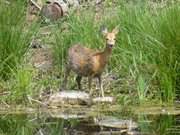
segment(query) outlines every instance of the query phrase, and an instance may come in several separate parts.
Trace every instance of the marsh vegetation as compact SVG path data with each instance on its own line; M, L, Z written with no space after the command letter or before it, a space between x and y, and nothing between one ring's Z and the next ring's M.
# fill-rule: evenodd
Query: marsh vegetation
M105 26L109 29L113 29L116 25L120 28L117 37L116 44L113 49L112 55L108 64L102 75L102 79L105 95L116 97L116 105L125 107L136 106L157 105L162 106L173 106L175 102L179 104L180 92L180 2L177 0L153 1L129 0L125 1L121 0L113 0L115 1L106 0L98 5L94 4L90 6L86 5L79 8L70 10L68 15L63 17L56 21L52 22L45 22L40 18L32 22L27 22L27 9L29 5L26 0L21 0L11 1L1 0L0 3L0 106L17 106L36 107L40 105L35 102L31 101L31 99L42 102L47 99L47 95L58 91L64 77L65 67L68 48L77 43L80 43L89 48L101 50L105 47L105 41L100 31L101 26ZM1 117L0 123L6 123L0 126L0 134L7 134L14 132L14 126L18 127L16 134L25 134L25 132L32 134L36 131L31 122L28 123L21 119L21 117L29 118L26 116L21 116L12 120L11 117L5 118ZM174 116L160 116L164 118L155 120L162 122L163 127L172 125ZM75 74L71 74L68 83L68 89L76 89ZM48 132L55 132L57 127L62 127L63 121L52 124L47 125L56 129ZM94 97L98 96L99 89L96 89L96 82L94 79L92 88L94 92ZM88 92L87 79L83 78L83 87L84 91ZM12 129L10 129L5 133L4 131L8 125L12 125ZM145 119L148 117L140 115L138 119ZM144 130L149 124L142 124ZM167 119L167 124L160 120ZM151 125L152 129L156 125ZM164 130L161 126L160 130Z
M104 78L103 82L106 95L115 95L118 100L118 104L138 104L148 101L160 104L165 103L172 103L179 98L179 73L180 67L179 63L180 47L179 43L180 39L180 29L179 2L172 1L164 3L160 2L139 2L127 1L129 2L117 1L113 2L105 1L100 7L94 6L87 8L81 8L76 11L69 12L69 15L57 21L40 27L40 21L29 24L26 21L26 11L27 5L26 1L19 1L8 4L2 0L0 10L1 14L0 19L1 19L0 54L1 65L0 72L1 77L0 90L2 96L1 101L12 103L26 102L28 95L36 99L39 92L46 91L47 88L57 91L63 78L67 51L69 47L76 43L80 43L87 47L101 50L104 46L104 41L102 36L99 31L101 26L106 26L112 28L118 25L120 32L117 37L116 45L113 49L112 57L104 73ZM32 52L31 46L32 40L40 40L40 43L52 50L53 68L50 72L40 73L28 63L29 58L28 54ZM49 27L50 34L45 36L41 32L42 27ZM68 84L70 88L75 84L73 74ZM42 79L37 75L41 74Z

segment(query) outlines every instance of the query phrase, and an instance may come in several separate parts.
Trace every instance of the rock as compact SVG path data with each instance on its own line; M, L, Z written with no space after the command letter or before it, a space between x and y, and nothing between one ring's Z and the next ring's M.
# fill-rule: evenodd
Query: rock
M33 49L42 48L41 41L39 40L32 40L31 45L31 46Z
M64 91L58 92L54 94L51 96L50 97L48 102L49 106L55 106L59 107L57 106L73 105L90 105L91 103L91 99L89 95L90 94L88 94L84 92L71 90L72 91Z
M98 98L93 98L92 102L95 104L100 103L110 103L110 104L114 103L115 99L112 97L96 97Z

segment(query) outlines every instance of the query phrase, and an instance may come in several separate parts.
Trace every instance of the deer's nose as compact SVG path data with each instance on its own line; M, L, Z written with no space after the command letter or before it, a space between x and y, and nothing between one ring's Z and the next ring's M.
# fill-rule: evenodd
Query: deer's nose
M112 48L113 46L113 44L108 44L108 47Z

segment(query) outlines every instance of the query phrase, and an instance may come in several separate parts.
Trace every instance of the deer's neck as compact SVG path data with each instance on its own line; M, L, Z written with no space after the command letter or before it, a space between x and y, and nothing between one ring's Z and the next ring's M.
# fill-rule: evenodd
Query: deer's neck
M104 65L107 63L112 52L112 48L111 48L107 46L106 46L104 50L104 51L101 52L101 57L100 55L102 63Z
M95 59L95 63L99 63L97 64L98 66L98 72L100 72L101 73L105 67L108 62L110 56L112 51L112 48L110 48L107 46L103 51L96 54L94 58L95 58L94 61ZM96 64L95 65L96 67Z
M102 53L105 59L108 59L112 52L112 48L111 48L106 45L105 49L104 49L103 53Z

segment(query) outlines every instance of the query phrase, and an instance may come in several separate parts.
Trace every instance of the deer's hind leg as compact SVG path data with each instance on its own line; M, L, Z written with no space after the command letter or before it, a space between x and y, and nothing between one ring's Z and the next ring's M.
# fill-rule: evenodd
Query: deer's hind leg
M92 76L89 76L88 79L88 86L90 95L92 95L92 91L93 92L91 87L92 81Z
M82 76L78 75L77 75L76 80L78 87L79 90L81 90L82 86L81 88L81 84Z

